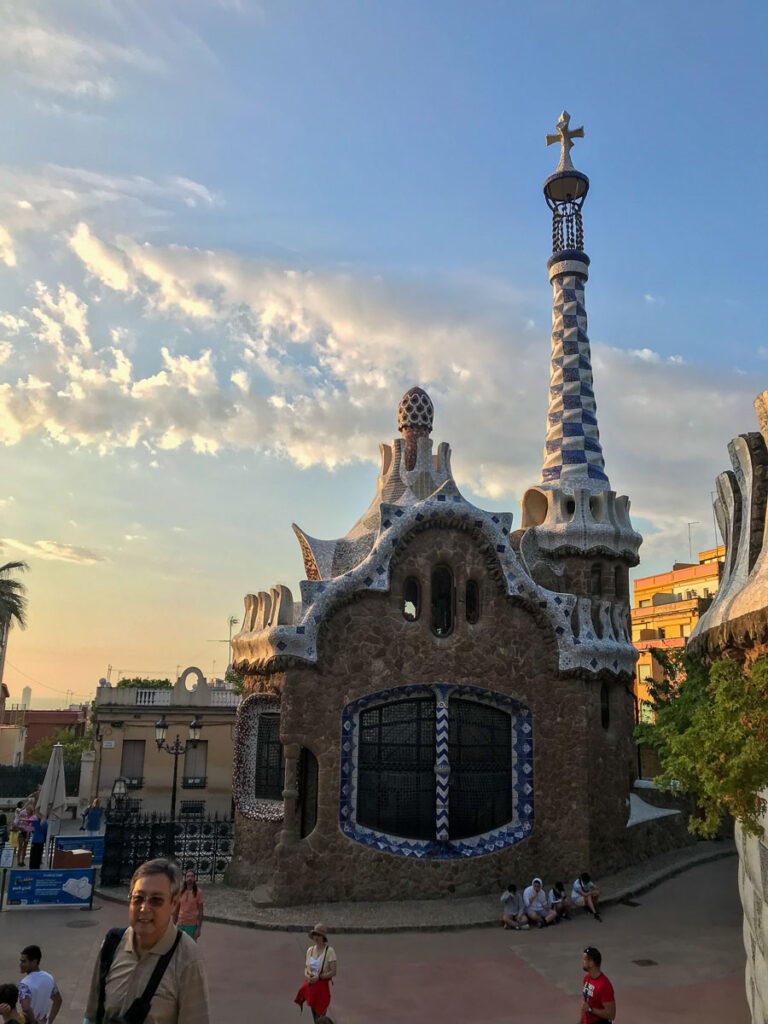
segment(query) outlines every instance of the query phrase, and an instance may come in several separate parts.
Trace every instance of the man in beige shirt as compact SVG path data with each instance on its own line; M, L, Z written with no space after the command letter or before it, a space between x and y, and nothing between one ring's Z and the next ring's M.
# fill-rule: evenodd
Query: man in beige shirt
M181 881L180 871L175 861L159 858L147 862L138 868L131 881L129 912L130 925L119 940L104 984L104 1011L101 1021L99 1011L101 968L101 951L96 960L83 1024L106 1024L124 1015L136 1000L142 996L161 957L172 950L178 937L178 943L151 1001L148 1013L143 1018L135 1009L128 1017L137 1024L142 1020L149 1024L210 1024L208 986L199 947L189 936L179 931L173 923L172 916L178 904Z

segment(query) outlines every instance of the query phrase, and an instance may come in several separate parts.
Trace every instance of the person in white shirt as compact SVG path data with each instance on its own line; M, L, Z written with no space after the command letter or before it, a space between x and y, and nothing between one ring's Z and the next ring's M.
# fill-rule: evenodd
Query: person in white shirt
M524 911L522 894L517 889L515 884L510 883L500 898L503 908L503 925L505 929L528 930L530 926L526 915Z
M583 872L573 883L571 898L572 902L575 906L582 907L589 913L593 915L596 921L601 922L598 902L600 893L598 887L591 879L589 873Z
M62 1007L62 999L53 976L47 972L40 970L40 962L42 958L41 948L33 944L21 950L19 966L23 976L19 984L19 1004L28 1024L52 1024Z
M542 879L536 876L532 881L531 885L526 888L523 897L524 911L530 922L537 924L540 929L558 920L555 911L550 908L547 895L542 886Z

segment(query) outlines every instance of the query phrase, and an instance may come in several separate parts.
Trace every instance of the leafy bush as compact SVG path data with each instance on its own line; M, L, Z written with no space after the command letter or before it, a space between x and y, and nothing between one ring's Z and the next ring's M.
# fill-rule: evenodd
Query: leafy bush
M761 793L768 785L768 657L759 658L748 671L734 661L723 659L708 666L684 652L654 651L653 655L664 670L662 682L650 683L649 690L655 714L655 722L638 724L634 738L650 745L657 751L664 772L654 782L662 789L679 789L695 798L700 816L690 818L689 830L706 838L715 835L725 814L731 814L749 835L763 836L760 819L767 805Z
M164 689L171 688L173 683L168 679L147 679L139 677L120 679L117 684L118 688Z

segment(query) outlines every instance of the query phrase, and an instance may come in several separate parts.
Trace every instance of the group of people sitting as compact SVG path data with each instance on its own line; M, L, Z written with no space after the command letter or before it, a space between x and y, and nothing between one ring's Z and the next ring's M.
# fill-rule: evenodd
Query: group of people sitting
M582 872L574 881L569 898L562 882L557 881L547 893L540 877L534 877L531 884L520 894L515 884L510 884L501 896L503 925L505 929L528 930L532 924L540 928L555 924L564 919L570 919L572 908L582 908L598 921L602 920L599 911L599 889L587 872Z

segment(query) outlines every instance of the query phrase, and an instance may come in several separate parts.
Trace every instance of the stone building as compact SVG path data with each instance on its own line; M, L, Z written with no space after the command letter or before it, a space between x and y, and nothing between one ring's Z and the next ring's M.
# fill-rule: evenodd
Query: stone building
M233 885L267 884L274 901L378 899L475 893L538 873L569 878L587 866L599 873L642 854L638 831L627 828L635 767L633 682L636 653L630 639L628 569L637 563L641 539L630 524L628 499L610 489L598 430L585 302L589 260L583 249L581 210L590 182L569 160L574 132L564 112L550 141L561 143L561 164L544 185L553 220L553 253L547 265L554 294L548 420L541 480L524 493L520 528L515 529L512 515L484 511L464 499L452 475L449 444L432 442L433 406L425 390L411 387L397 409L400 437L380 447L381 467L373 502L343 538L319 541L294 525L307 571L297 603L285 585L246 596L242 630L232 641L234 666L245 678L244 699L238 713L234 782L237 817L235 854L227 877Z
M722 580L712 605L699 620L689 642L689 649L709 660L727 657L748 667L759 657L768 656L768 391L763 391L754 401L760 432L745 433L731 441L728 448L732 468L721 473L716 480L717 496L714 506L715 514L726 548ZM763 839L746 835L737 823L735 832L739 856L739 887L744 913L744 939L746 951L746 990L754 1024L768 1024L768 823L768 812L762 815ZM761 795L768 801L768 790Z

